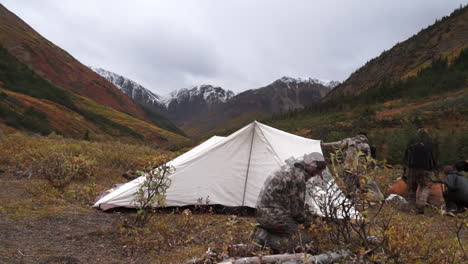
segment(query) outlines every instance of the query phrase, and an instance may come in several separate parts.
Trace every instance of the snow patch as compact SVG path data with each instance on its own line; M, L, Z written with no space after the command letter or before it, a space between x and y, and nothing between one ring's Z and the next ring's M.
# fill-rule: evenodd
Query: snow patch
M91 69L106 79L129 96L134 99L135 99L137 93L143 97L148 101L152 103L162 104L162 97L152 92L141 85L132 80L110 71L100 68L93 67L91 66L87 66Z
M334 81L321 79L311 78L301 78L303 77L294 78L286 76L285 76L281 78L276 81L282 82L286 84L288 88L290 88L290 84L294 83L297 84L301 83L312 84L319 84L327 87L331 89L340 84L338 81Z
M204 101L208 103L222 103L226 102L236 95L235 93L229 90L225 90L220 87L215 87L211 85L202 85L189 88L184 88L173 91L167 95L163 97L162 102L168 107L170 103L175 101L180 104L183 101L191 101L203 98Z

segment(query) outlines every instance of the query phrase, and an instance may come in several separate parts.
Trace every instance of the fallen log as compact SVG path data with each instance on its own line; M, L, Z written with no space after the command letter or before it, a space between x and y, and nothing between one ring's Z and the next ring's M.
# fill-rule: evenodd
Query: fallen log
M270 263L297 264L302 263L319 263L324 264L333 262L346 257L352 253L348 250L342 250L335 252L329 252L322 254L314 256L307 254L302 253L294 254L267 255L259 257L249 257L232 260L228 260L220 263L229 264L247 264Z

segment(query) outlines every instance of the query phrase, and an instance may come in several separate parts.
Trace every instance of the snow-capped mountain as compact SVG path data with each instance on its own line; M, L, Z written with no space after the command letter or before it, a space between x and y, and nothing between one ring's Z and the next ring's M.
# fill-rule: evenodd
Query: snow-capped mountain
M189 88L184 88L173 91L167 95L163 96L155 93L132 80L110 71L101 68L89 67L94 71L112 83L130 97L139 103L150 104L156 104L160 106L166 106L166 108L171 104L177 104L188 101L201 100L205 101L207 104L224 103L235 95L233 91L227 90L227 91L220 87L215 87L211 85L202 85Z
M299 78L283 77L262 88L248 90L238 94L225 102L212 107L211 111L200 116L197 116L182 126L185 131L189 131L194 135L202 135L210 131L230 128L230 126L239 126L257 119L269 117L275 114L302 108L322 98L334 87L339 83L335 81L326 81L309 78Z
M157 124L162 128L181 134L184 134L177 126L167 115L167 107L166 103L167 99L153 92L132 80L129 79L123 76L107 70L100 68L88 67L106 79L115 86L123 91L128 96L134 100L138 104L142 106L147 112L152 113L152 117Z
M209 104L224 103L230 99L235 96L235 93L229 90L225 90L220 87L215 87L211 85L202 85L189 88L185 88L173 91L166 97L165 97L164 101L167 106L172 103L181 103L185 101L192 101L202 99Z
M215 105L221 104L226 102L235 96L234 92L210 85L203 85L176 90L165 96L162 96L123 76L101 68L89 67L94 71L112 83L139 104L143 106L150 111L169 119L177 125L181 125L190 120L197 115L201 115L209 110Z
M203 85L190 88L186 88L173 91L170 95L165 98L165 104L167 109L166 116L178 125L183 125L187 122L191 121L195 116L203 116L217 106L225 103L232 99L235 95L232 91L210 85Z
M164 104L161 96L154 93L148 89L139 84L134 81L123 76L107 70L100 68L89 67L94 71L106 79L120 89L135 101L140 104L147 106L151 106L155 105L161 108Z
M341 83L337 81L323 80L312 78L300 78L302 77L294 78L285 76L275 81L277 82L281 82L287 84L289 88L290 83L291 84L313 84L319 84L329 88L332 89L339 84Z

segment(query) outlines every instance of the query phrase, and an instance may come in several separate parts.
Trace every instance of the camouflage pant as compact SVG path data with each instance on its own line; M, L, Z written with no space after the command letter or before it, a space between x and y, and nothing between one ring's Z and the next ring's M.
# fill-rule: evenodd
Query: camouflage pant
M292 217L288 216L275 216L267 220L263 219L260 220L260 226L257 227L254 233L254 241L261 246L271 248L276 253L283 253L290 252L288 253L306 251L310 249L310 242L312 242L312 236L308 233L306 229L300 227Z
M429 194L429 184L431 181L431 172L427 170L421 169L414 169L410 168L408 172L407 178L408 188L408 197L410 201L415 201L417 206L418 210L422 210L427 202Z

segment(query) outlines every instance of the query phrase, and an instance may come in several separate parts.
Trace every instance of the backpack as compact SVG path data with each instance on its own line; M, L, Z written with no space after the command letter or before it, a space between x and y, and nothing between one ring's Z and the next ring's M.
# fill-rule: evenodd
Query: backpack
M431 145L426 144L422 142L418 142L409 146L406 151L406 158L407 164L409 168L431 170L435 168L435 162L433 158L432 148Z
M444 198L449 209L454 209L463 210L464 207L468 207L468 179L456 173L450 173L444 181L444 182L448 189L444 193Z

